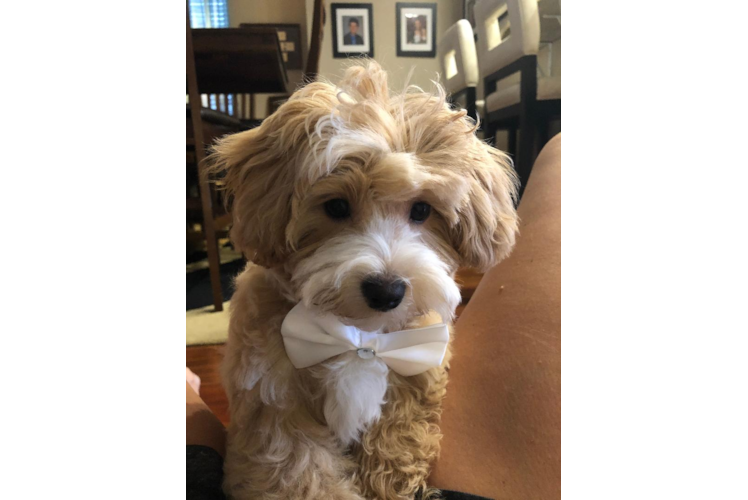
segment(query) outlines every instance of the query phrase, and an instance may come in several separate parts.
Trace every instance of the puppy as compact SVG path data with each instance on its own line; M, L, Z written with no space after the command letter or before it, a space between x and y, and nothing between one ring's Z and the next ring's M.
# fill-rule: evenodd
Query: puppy
M349 68L338 86L316 81L300 89L257 129L225 137L214 148L210 170L227 192L233 216L232 241L252 262L237 278L231 305L230 331L222 373L230 407L224 490L233 499L411 499L420 489L425 498L437 492L426 485L431 461L438 455L440 435L438 424L447 380L449 348L441 366L410 377L398 375L378 358L363 360L353 350L300 370L292 365L285 350L280 328L286 315L299 302L321 314L333 314L344 323L369 331L392 332L452 320L461 295L453 277L459 266L487 269L506 256L514 245L518 222L514 207L516 180L508 157L475 137L476 124L463 112L451 110L440 86L433 95L412 87L400 94L389 93L386 73L373 61Z

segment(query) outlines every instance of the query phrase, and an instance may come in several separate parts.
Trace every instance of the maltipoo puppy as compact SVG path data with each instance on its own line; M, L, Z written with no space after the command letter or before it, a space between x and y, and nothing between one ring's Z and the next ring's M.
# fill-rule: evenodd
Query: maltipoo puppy
M412 499L419 490L427 497L435 492L427 486L430 463L439 453L441 401L445 394L450 354L447 346L432 364L420 370L393 369L399 350L386 359L373 349L336 348L306 366L290 359L282 331L283 322L295 306L303 312L295 327L306 335L316 328L310 318L323 317L362 342L374 335L445 323L450 326L461 297L454 277L459 266L487 269L506 256L514 245L518 222L514 207L515 177L508 157L475 137L476 124L462 111L451 110L440 87L432 95L414 87L397 95L389 93L386 73L374 61L350 68L338 86L318 81L304 86L258 128L224 138L215 147L211 169L225 188L233 215L232 242L253 262L238 276L231 304L230 332L222 372L230 404L231 422L229 426L224 489L234 499ZM312 354L303 347L296 350L296 358ZM322 350L331 337L322 332ZM451 336L443 326L445 344Z

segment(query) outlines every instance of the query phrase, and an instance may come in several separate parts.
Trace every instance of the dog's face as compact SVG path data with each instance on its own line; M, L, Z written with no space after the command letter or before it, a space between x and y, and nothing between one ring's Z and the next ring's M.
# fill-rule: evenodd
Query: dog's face
M334 314L349 323L368 330L402 328L407 321L432 309L449 321L461 298L453 276L459 266L487 268L508 254L514 243L518 220L512 203L515 192L514 176L506 156L478 140L464 111L450 111L442 93L436 96L418 91L390 97L384 72L373 61L366 67L351 67L339 87L324 83L312 83L298 91L257 129L227 137L214 148L212 171L227 171L224 180L234 215L233 242L253 261L266 267L282 269L289 277L296 297L310 307Z

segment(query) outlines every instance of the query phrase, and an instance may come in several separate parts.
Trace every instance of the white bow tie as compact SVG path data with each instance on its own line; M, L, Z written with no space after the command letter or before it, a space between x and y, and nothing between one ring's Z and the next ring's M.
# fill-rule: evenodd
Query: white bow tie
M353 326L345 325L332 314L318 315L299 303L286 315L281 328L281 332L287 354L295 368L305 368L319 363L329 358L355 349L361 358L368 359L376 356L386 363L389 368L404 376L410 376L422 373L433 367L441 366L449 338L449 332L446 324L439 324L417 329L394 332L385 334L363 331Z

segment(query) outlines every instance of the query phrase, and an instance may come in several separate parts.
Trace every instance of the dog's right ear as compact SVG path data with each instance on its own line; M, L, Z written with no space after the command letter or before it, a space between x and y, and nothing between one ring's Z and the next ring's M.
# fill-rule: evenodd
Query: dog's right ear
M203 171L216 177L215 182L226 194L226 205L232 214L233 224L230 235L234 244L249 260L266 267L273 267L279 264L286 254L286 239L285 230L290 218L293 187L293 173L282 165L283 160L271 142L272 138L265 132L266 128L262 126L251 130L227 136L219 140L206 160L207 168Z

